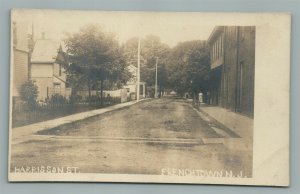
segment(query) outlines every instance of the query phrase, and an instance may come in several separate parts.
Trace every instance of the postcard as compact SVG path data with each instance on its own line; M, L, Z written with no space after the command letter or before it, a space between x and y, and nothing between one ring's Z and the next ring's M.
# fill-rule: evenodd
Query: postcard
M37 181L170 183L289 186L289 88L291 15L287 13L217 13L183 12L138 12L13 9L11 13L10 137L8 177L11 182Z

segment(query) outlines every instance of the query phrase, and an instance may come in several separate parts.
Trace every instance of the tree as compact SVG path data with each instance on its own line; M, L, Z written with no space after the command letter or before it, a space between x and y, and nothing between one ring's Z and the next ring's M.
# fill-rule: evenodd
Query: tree
M28 108L31 109L35 108L37 102L38 92L38 88L34 83L32 80L28 80L28 81L24 83L21 87L20 94L21 99L25 102Z
M180 43L173 48L169 56L168 70L171 87L181 95L187 92L191 93L194 98L198 99L198 94L201 90L205 94L208 89L208 85L210 66L210 58L209 47L205 41L196 40L194 41L189 41Z
M103 105L103 97L104 81L107 80L121 85L125 83L129 77L129 74L126 68L126 64L124 58L123 53L114 35L106 32L99 26L89 25L82 28L78 32L68 36L65 41L67 52L69 55L70 65L66 69L69 74L74 86L81 87L85 84L88 88L89 94L89 100L91 96L91 90L94 88L100 88L101 98L101 105Z
M154 87L155 81L155 67L157 57L158 59L158 84L161 91L163 91L163 89L167 84L167 74L165 66L170 48L165 44L162 43L159 37L151 35L149 35L142 39L141 40L141 70L140 68L141 76L141 81L146 82L147 87L148 89L148 93L153 93L154 90L150 90ZM131 39L130 39L123 45L124 55L128 64L128 65L132 65L136 66L137 62L137 58L138 38L136 37Z

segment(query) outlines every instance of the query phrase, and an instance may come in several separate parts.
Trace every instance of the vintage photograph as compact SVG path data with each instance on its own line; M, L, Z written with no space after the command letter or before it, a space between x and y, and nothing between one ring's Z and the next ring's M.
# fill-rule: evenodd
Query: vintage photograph
M227 184L238 184L241 179L249 180L253 178L254 134L256 72L257 25L250 24L211 22L202 18L195 19L195 14L181 13L103 12L12 9L11 24L11 76L9 176L10 181L71 181L207 183L206 179L217 179L232 180Z

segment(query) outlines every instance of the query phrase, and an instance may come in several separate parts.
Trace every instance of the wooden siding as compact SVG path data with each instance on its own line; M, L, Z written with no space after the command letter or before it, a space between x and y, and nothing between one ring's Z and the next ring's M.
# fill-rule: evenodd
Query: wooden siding
M28 79L28 53L24 51L19 51L21 50L14 49L14 53L13 76L13 96L16 97L20 96L20 91L21 87Z

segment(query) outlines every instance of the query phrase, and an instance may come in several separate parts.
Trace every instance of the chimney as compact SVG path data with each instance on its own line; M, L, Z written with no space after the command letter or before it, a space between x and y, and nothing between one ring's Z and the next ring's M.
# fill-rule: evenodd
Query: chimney
M45 32L42 32L42 39L45 39Z

